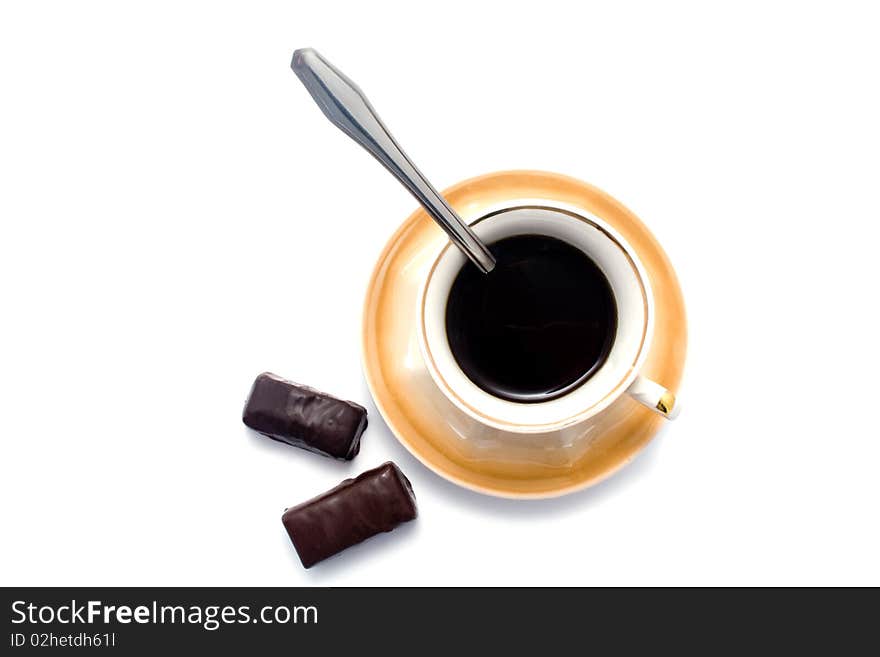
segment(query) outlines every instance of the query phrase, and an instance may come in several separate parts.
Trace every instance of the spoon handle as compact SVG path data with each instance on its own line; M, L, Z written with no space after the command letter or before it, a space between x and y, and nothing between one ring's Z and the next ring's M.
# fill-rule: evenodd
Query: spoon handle
M359 88L313 49L307 48L294 51L291 67L329 120L369 152L399 180L448 234L450 238L474 263L484 274L494 269L495 259L487 248L421 173L395 141Z

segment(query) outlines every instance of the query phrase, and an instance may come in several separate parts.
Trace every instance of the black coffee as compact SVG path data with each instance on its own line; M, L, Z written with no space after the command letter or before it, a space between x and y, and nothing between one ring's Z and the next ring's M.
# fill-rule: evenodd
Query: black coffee
M488 246L498 262L491 273L483 274L470 261L462 268L452 286L446 309L446 329L451 350L460 367L473 382L491 395L518 402L539 402L559 397L578 387L602 366L612 346L617 326L617 307L610 285L598 266L582 251L558 239L536 235L508 237Z

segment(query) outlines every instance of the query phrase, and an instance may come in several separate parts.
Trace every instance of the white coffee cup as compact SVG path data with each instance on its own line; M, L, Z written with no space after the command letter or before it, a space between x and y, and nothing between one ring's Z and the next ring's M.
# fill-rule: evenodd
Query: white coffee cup
M605 275L614 294L618 313L617 330L611 350L602 366L582 384L563 396L544 402L522 403L501 399L481 389L461 370L451 350L446 334L446 304L452 284L465 262L465 256L449 243L438 253L419 296L419 325L417 330L421 351L430 375L445 397L463 412L484 425L512 433L543 433L577 425L602 412L624 393L665 417L673 419L680 411L672 392L638 374L649 352L654 326L654 302L648 277L633 249L604 221L579 209L543 200L533 202L519 202L516 206L495 208L470 225L486 244L517 235L545 235L559 239L581 250L592 259Z

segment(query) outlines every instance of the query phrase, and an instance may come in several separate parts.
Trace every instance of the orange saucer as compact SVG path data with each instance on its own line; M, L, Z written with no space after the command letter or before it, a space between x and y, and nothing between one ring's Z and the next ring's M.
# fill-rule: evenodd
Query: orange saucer
M667 420L624 395L577 432L554 440L502 440L464 415L444 397L430 376L423 361L416 332L418 295L434 260L447 241L446 235L421 208L409 217L390 239L379 259L371 277L364 309L362 343L365 377L379 411L398 440L425 465L450 481L479 492L510 498L536 498L563 495L597 483L631 461ZM675 392L682 377L686 348L686 320L683 300L674 270L658 242L640 220L613 198L586 183L558 174L530 171L490 173L458 184L442 193L464 220L470 223L501 205L539 200L577 207L608 222L635 250L649 276L655 303L654 337L641 373Z

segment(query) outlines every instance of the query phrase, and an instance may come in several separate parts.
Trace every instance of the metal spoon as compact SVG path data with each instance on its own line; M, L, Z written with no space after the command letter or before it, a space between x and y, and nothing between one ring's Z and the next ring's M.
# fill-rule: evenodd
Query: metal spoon
M329 120L369 152L399 180L447 233L454 244L485 274L495 267L495 259L487 248L415 166L399 146L379 118L362 92L354 83L311 48L294 51L291 67Z

